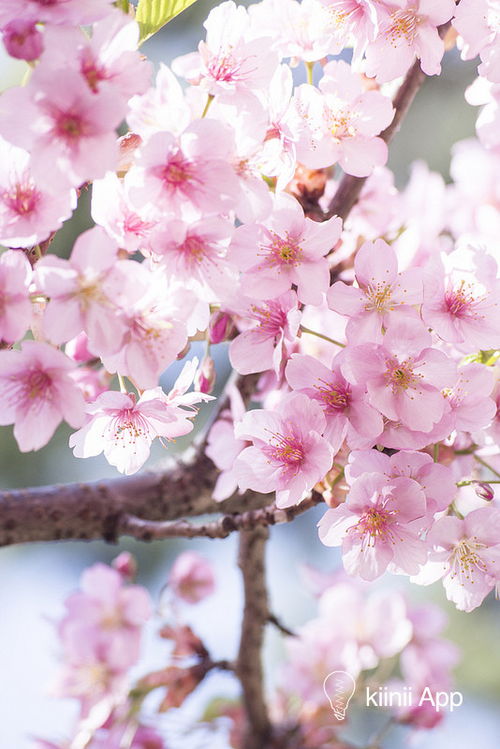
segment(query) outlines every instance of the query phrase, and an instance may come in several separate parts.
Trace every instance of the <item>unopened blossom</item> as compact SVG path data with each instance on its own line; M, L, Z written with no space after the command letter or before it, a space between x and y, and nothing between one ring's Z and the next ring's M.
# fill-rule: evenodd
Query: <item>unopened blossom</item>
M182 410L171 408L164 396L162 389L159 387L144 391L138 401L133 394L110 391L100 394L94 402L86 405L87 423L70 437L69 445L73 450L75 456L81 458L93 457L103 452L107 461L122 473L129 475L140 469L149 456L151 444L156 437L172 439L190 432L193 426Z
M278 55L271 48L271 38L261 33L255 38L249 34L249 21L246 9L229 0L212 9L204 24L207 33L205 42L199 42L198 51L175 59L172 66L175 73L184 77L193 85L200 85L204 91L213 96L218 95L244 95L264 88L271 78L278 64Z
M70 70L58 70L58 85L54 87L54 76L52 67L40 64L34 71L27 86L12 88L5 92L0 99L0 135L13 144L31 152L31 170L35 180L45 181L48 173L55 176L59 182L66 180L69 186L77 187L87 180L102 177L109 170L114 170L118 154L115 130L123 115L119 96L112 91L99 94L93 94L78 73ZM21 110L24 116L20 124L18 114Z
M347 381L367 387L369 403L390 420L401 423L412 430L427 432L442 418L446 408L445 398L441 391L455 381L456 368L454 361L441 351L431 347L431 337L420 321L402 315L391 326L386 334L382 345L368 343L353 347L346 351L345 362L340 366Z
M468 60L480 55L481 63L478 69L479 74L486 77L491 82L500 83L500 56L498 52L498 43L500 30L499 26L499 15L500 11L497 0L461 0L455 11L453 25L460 35L458 45L461 50L462 59Z
M240 310L243 330L230 344L229 355L231 363L235 370L241 374L246 374L273 369L278 375L283 362L288 356L287 346L291 347L295 340L299 329L301 315L296 293L291 290L274 299L266 301L249 303L245 309Z
M168 582L169 589L179 598L188 603L193 604L197 603L213 593L215 588L215 582L214 573L211 565L206 558L195 552L185 551L177 557L169 575Z
M438 27L451 19L455 12L455 0L392 0L383 4L381 11L381 20L376 39L367 45L365 70L369 77L375 76L380 83L395 79L405 74L416 58L420 60L421 69L429 76L441 73L441 62L444 52L444 43L438 32Z
M414 575L427 558L427 547L419 537L420 523L426 512L426 504L424 492L418 483L408 478L396 478L388 482L381 474L364 473L352 485L346 503L325 513L319 524L319 537L326 546L342 546L343 565L348 573L370 581L382 575L390 564L395 571Z
M393 248L380 238L373 242L365 242L356 253L354 264L357 287L348 285L340 280L330 287L327 296L329 307L339 313L349 317L346 332L348 340L358 343L369 341L375 343L383 343L383 334L396 314L404 314L417 318L417 314L413 306L421 303L423 299L423 279L418 269L411 269L398 274L398 261Z
M350 453L349 462L345 470L347 481L351 484L364 473L378 472L384 475L389 483L395 478L406 477L416 481L421 487L425 494L428 508L432 513L445 510L453 502L457 491L453 473L450 467L434 462L431 456L423 452L407 450L399 450L391 457L375 449L371 450L357 450Z
M33 341L24 341L21 350L0 351L0 425L14 424L14 436L21 452L40 449L50 440L59 424L64 420L74 427L79 427L83 421L84 400L80 391L70 376L74 366L74 362L58 350L47 344Z
M479 606L487 595L496 585L500 577L500 510L488 506L469 512L464 519L448 516L437 520L427 535L427 541L432 550L429 555L429 561L415 580L421 584L428 584L442 578L447 597L451 601L462 611L471 611Z
M0 255L0 340L11 344L22 338L30 325L32 314L32 307L29 296L29 286L32 274L30 265L23 252L9 250Z
M214 487L212 495L214 500L219 501L226 499L236 492L238 487L237 470L235 462L239 454L248 446L249 442L235 436L234 425L241 420L246 410L240 393L235 385L228 390L229 408L222 411L219 418L211 428L207 437L206 455L212 460L220 472Z
M497 264L494 257L478 250L462 247L432 263L424 280L424 299L422 307L422 317L425 323L435 331L440 338L457 345L468 352L480 349L488 350L500 346L500 323L499 306L500 282Z
M76 192L55 177L50 181L33 177L29 152L14 146L0 137L0 243L12 247L29 247L45 239L54 231L60 228L63 221L70 217L76 205Z
M305 84L297 87L294 98L297 121L296 125L298 133L297 159L309 168L323 168L338 163L346 173L359 177L368 176L376 166L385 165L387 158L387 145L378 135L392 122L394 112L391 101L377 91L364 91L360 75L353 72L348 64L342 61L331 61L324 67L324 75L319 84L320 91L311 85Z
M115 290L122 285L117 263L117 248L115 242L109 238L101 227L94 227L78 237L68 261L52 255L46 256L37 263L35 278L38 289L50 298L44 313L43 322L44 332L51 341L57 344L68 341L84 330L88 337L90 350L97 355L111 354L120 349L126 330L126 324L114 300Z
M11 21L1 29L1 33L6 50L11 57L28 61L33 61L40 57L44 47L44 42L42 34L33 20L20 18Z
M286 368L286 379L292 389L303 393L320 404L323 410L327 424L325 436L337 453L346 436L349 446L372 445L383 430L383 421L379 412L368 404L364 387L352 385L343 377L340 366L343 355L336 355L329 368L313 356L293 354Z
M319 303L329 284L329 267L326 255L335 245L341 233L341 219L335 216L321 223L305 218L303 210L297 201L289 195L282 194L276 198L274 209L268 220L262 224L246 224L236 229L230 248L229 259L242 273L242 290L249 297L266 300L276 298L291 288L292 284L297 284L297 296L301 302L315 304Z
M232 207L236 188L236 178L228 160L232 150L232 133L227 125L211 120L196 120L186 128L177 139L171 132L157 132L141 147L136 164L129 173L131 200L135 203L144 204L153 203L159 211L162 206L170 212L179 213L182 206L190 204L199 211L216 213Z
M283 398L274 411L261 409L247 412L235 428L235 437L253 442L238 456L235 467L240 490L251 489L266 493L276 490L276 502L279 507L287 507L300 502L304 496L330 469L333 457L333 449L322 436L326 423L320 404L299 393L293 393Z

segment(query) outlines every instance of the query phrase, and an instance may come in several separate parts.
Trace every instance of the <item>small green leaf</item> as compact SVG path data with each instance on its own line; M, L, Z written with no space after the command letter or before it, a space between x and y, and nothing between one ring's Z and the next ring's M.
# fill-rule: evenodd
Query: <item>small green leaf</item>
M139 0L136 12L136 19L140 28L140 42L143 42L159 31L162 27L188 7L193 4L196 0Z

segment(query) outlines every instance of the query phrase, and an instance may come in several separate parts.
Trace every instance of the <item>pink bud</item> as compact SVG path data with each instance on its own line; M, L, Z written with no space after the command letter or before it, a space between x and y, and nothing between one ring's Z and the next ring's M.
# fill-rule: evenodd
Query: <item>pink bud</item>
M4 44L9 55L15 58L30 61L38 59L43 51L43 37L33 21L28 20L16 19L7 24L2 30Z
M176 560L171 571L168 583L174 594L188 603L194 604L199 602L209 595L213 593L215 586L215 582L213 572L211 566L207 560L197 553L188 551L179 555Z
M209 339L211 344L217 344L227 340L230 336L234 329L234 325L231 317L227 312L216 311L211 317L209 325Z
M134 160L134 154L138 147L141 145L142 141L141 137L137 134L133 133L128 133L118 139L119 149L119 153L118 172L127 172L130 167L131 167Z
M113 568L126 580L132 580L135 578L137 571L137 562L131 553L124 551L117 556L112 562Z
M215 384L216 378L216 373L213 359L209 356L205 356L200 365L195 377L195 388L200 392L207 394L211 393Z
M65 354L77 362L87 362L96 357L88 350L88 338L85 332L82 332L67 343L65 347Z
M494 491L490 484L483 482L475 482L475 491L477 496L486 501L490 501L494 499Z

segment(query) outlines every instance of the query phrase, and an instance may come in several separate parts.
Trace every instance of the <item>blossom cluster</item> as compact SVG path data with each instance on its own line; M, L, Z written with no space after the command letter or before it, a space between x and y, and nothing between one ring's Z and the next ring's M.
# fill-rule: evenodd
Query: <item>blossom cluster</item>
M68 441L76 457L103 456L122 473L134 473L146 462L153 439L171 440L191 432L197 404L210 400L215 376L211 347L227 341L231 366L241 376L261 374L254 400L261 407L248 411L237 391L209 435L207 453L221 471L213 497L221 500L248 489L273 494L280 509L299 503L314 490L331 504L318 529L324 544L341 547L346 572L371 581L387 570L424 582L442 577L448 597L464 610L474 609L499 582L500 512L491 489L479 486L486 457L495 475L500 334L498 260L497 4L446 0L302 0L262 0L247 9L228 0L210 12L198 50L159 67L154 80L152 66L138 51L139 27L132 15L107 2L7 0L0 11L0 25L7 52L32 63L26 82L0 96L0 240L6 249L0 259L0 425L11 425L21 451L43 448L63 420L75 430ZM479 79L468 92L469 101L484 105L478 120L478 138L457 143L452 154L450 185L418 163L406 188L399 192L387 167L387 130L396 115L391 93L415 64L427 75L439 74L444 50L456 40L464 58L480 55ZM91 184L93 228L80 235L65 258L49 253L52 238ZM344 222L328 208L339 182L338 169L353 178L366 178L357 204ZM170 392L165 393L159 379L172 363L184 359L184 369ZM193 341L205 340L207 353L201 363L187 356ZM293 69L302 66L308 82L296 84Z
M230 661L213 661L205 644L189 625L190 610L213 593L217 581L210 561L196 552L184 551L175 559L162 594L160 638L170 647L163 669L131 678L130 669L138 661L140 638L146 623L154 623L150 598L145 588L132 582L136 569L135 559L124 551L109 566L97 563L83 572L80 589L65 601L66 612L56 628L63 656L63 666L55 687L59 695L77 700L80 708L72 742L63 744L37 739L35 749L63 749L83 745L92 749L121 749L125 740L132 749L165 749L170 746L168 721L160 732L150 726L152 716L143 707L144 698L153 693L162 697L155 710L161 713L181 708L186 698L215 670L230 669ZM302 746L311 749L336 741L350 718L346 716L339 722L331 719L332 697L328 689L328 678L338 672L349 674L356 683L401 690L412 690L415 696L414 705L397 705L389 711L393 720L416 730L435 727L445 714L433 707L432 698L419 703L419 696L426 687L434 694L453 688L453 670L459 659L458 649L441 635L447 621L442 611L434 605L411 605L400 592L394 589L369 593L366 583L351 580L344 572L326 573L311 567L302 568L305 585L317 600L317 613L285 640L286 652L276 686L268 698L274 721L286 725L292 719L300 721ZM244 719L241 703L224 698L223 693L206 705L207 745L214 732L226 731L228 746L238 747ZM353 703L363 704L365 688L361 686L355 691ZM186 726L182 737L190 737Z

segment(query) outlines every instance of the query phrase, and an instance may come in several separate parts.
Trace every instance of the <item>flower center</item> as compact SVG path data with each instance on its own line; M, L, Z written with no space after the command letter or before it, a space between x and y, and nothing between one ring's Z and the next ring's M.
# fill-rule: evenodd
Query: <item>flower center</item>
M422 376L413 372L413 360L410 358L400 363L396 358L386 359L386 365L385 378L387 382L392 388L393 392L404 390L415 387Z
M478 552L487 546L477 541L476 537L463 539L455 545L452 554L452 569L451 576L454 577L458 576L472 583L474 577L477 573L484 574L488 572L486 564L480 557Z
M391 14L391 22L389 27L386 31L386 37L390 38L393 46L397 46L398 42L403 39L410 45L413 44L417 31L417 27L420 22L420 18L414 10L400 10L396 11Z
M178 156L169 160L167 164L162 168L161 177L168 185L174 188L177 188L191 180L193 176L191 163L180 156Z
M379 283L374 285L370 285L366 288L365 293L368 300L365 305L365 310L370 311L375 311L378 313L382 313L387 311L391 311L394 309L394 305L391 301L392 295L392 286L387 283Z
M332 110L328 110L327 115L328 126L333 137L338 141L342 139L350 138L356 136L356 129L353 124L352 120L352 116L350 112L333 112Z
M205 255L206 249L205 243L203 241L199 236L193 235L186 237L185 241L179 246L179 251L183 253L185 261L192 263L200 263L203 259Z
M284 468L290 469L294 475L298 472L305 457L305 452L302 444L296 435L292 433L287 435L278 434L274 434L270 444L264 450L265 454L272 460L283 465Z
M265 306L259 307L252 305L251 310L252 317L258 322L258 327L262 333L264 333L273 338L280 335L287 322L286 314L278 304L269 301Z
M56 125L58 134L66 140L72 142L77 140L84 134L84 128L82 119L77 115L69 113L62 113L58 118Z
M25 181L16 183L14 187L3 193L2 198L9 208L19 215L24 216L33 212L39 201L40 197L40 193L27 178Z
M51 379L47 373L41 370L33 370L26 375L23 381L24 389L24 396L32 400L44 396L45 393L51 385Z
M470 317L479 317L473 308L480 300L475 298L471 290L473 285L462 280L457 288L447 291L444 298L446 310L452 315L459 318Z
M281 267L285 266L290 267L297 267L300 263L303 251L300 245L296 239L290 236L288 231L284 239L273 232L270 232L271 238L271 243L265 246L261 246L261 250L258 254L264 256L268 265Z
M240 70L241 66L237 59L229 52L227 53L216 57L208 64L208 70L212 78L218 81L229 82L236 80L240 77Z
M350 405L351 391L350 387L348 383L333 383L322 380L318 380L318 384L313 387L317 390L319 398L325 405L328 411L342 411Z

